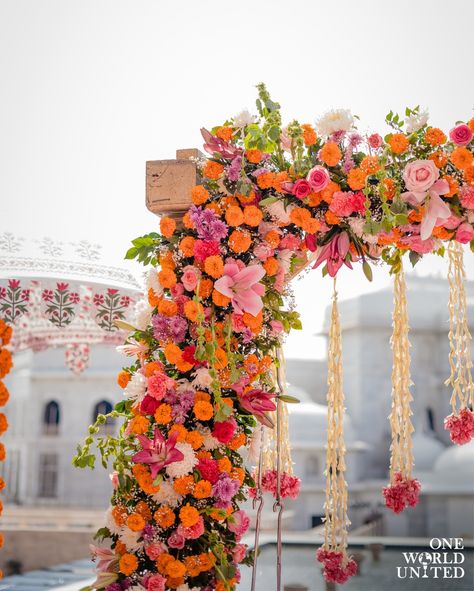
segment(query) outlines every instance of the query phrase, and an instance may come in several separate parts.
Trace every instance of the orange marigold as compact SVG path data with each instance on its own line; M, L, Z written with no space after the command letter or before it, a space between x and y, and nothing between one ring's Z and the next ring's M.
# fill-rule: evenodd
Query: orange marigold
M264 172L257 177L257 185L262 189L267 189L272 187L274 182L275 176L275 174L271 172Z
M221 139L227 142L231 140L233 135L233 131L232 127L226 126L221 126L216 130L215 135Z
M127 576L129 576L135 572L138 566L138 560L136 556L131 554L126 553L120 558L119 565L120 572Z
M177 314L178 310L177 304L173 301L164 299L159 302L158 307L158 312L162 315L169 317L173 316Z
M228 447L233 450L236 450L245 445L247 440L246 435L242 432L240 432L236 435L227 443L227 447Z
M339 224L341 220L340 219L339 217L329 210L325 213L325 218L326 222L330 225L335 225Z
M228 457L225 456L219 459L218 460L218 467L220 472L223 473L229 473L232 469L232 465Z
M172 419L172 406L166 403L162 403L156 410L154 414L155 421L159 424L168 424Z
M303 139L306 146L311 146L315 144L317 140L317 135L313 127L309 124L302 124L301 127L303 130Z
M463 171L463 175L467 183L471 185L474 184L474 165L468 165Z
M161 270L158 274L158 278L161 285L165 288L171 288L175 286L177 282L176 274L170 269L164 269Z
M388 143L393 153L399 155L404 153L407 149L409 145L408 138L404 134L400 133L392 134L388 140Z
M212 493L212 485L210 481L205 480L201 480L195 484L194 490L193 494L196 499L202 499L210 497Z
M175 579L183 577L186 573L186 568L183 562L177 559L173 559L169 561L166 567L166 573L170 578ZM166 582L169 586L170 581Z
M4 461L6 458L6 450L4 444L0 442L0 461Z
M444 175L443 179L447 181L449 186L449 191L443 196L446 197L452 197L458 193L459 188L459 184L456 180L455 178L450 175Z
M347 179L349 186L352 190L358 190L363 189L365 185L366 173L362 169L358 168L354 168L349 171Z
M167 238L170 238L173 234L176 228L176 221L173 219L169 217L162 217L160 220L160 228L161 234Z
M437 146L441 145L446 142L447 137L442 130L438 128L433 127L426 130L424 138L427 143L432 146Z
M194 479L193 475L184 475L186 476L179 477L174 480L173 485L174 490L179 494L182 495L192 494L194 489Z
M158 526L164 529L171 527L175 522L176 517L174 512L169 506L163 505L156 510L153 515L154 520Z
M185 257L192 257L194 254L194 247L195 239L191 236L186 236L180 241L179 248Z
M342 158L342 154L340 149L336 142L329 141L325 143L320 152L320 158L322 162L329 166L336 166Z
M474 118L471 118L468 122L467 124L472 132L474 133Z
M201 280L198 287L198 294L201 299L203 299L208 298L211 294L213 287L213 281L209 278L201 278Z
M268 232L267 232L264 238L267 243L273 248L277 248L280 242L280 235L278 231L276 230L272 230Z
M292 222L297 226L302 228L307 221L311 218L311 214L308 209L299 207L295 207L290 214L290 218Z
M193 409L194 414L198 420L203 421L207 421L211 419L214 415L214 410L212 405L206 401L203 400L195 402Z
M145 526L145 521L142 516L138 513L133 513L128 516L127 521L127 525L131 530L135 532L142 531Z
M233 252L237 253L241 253L245 252L249 249L251 242L251 238L248 232L243 231L239 230L234 230L230 235L228 240L229 246Z
M200 516L199 511L188 503L182 507L179 512L179 516L181 521L184 527L191 527L197 524L199 520Z
M175 364L182 360L182 351L178 346L173 343L169 343L165 346L164 351L165 357L169 363Z
M8 421L6 416L4 413L0 413L0 435L7 431L8 429Z
M224 263L222 259L219 255L214 255L207 257L204 263L204 269L206 273L215 279L217 279L223 275L224 269Z
M379 163L378 158L375 156L366 155L363 159L360 165L360 169L369 175L377 173L381 167Z
M246 151L245 156L246 158L250 163L257 164L261 161L262 157L262 153L260 150L256 149L251 149Z
M321 197L325 202L329 204L332 202L333 194L341 189L340 185L334 182L335 181L330 181L326 188L321 191Z
M459 147L454 149L451 155L451 161L457 168L462 170L466 168L472 164L473 160L473 155L467 148L463 147Z
M279 264L276 258L274 257L269 257L263 264L263 266L268 276L272 276L276 275L279 269Z
M432 160L439 169L443 168L448 163L448 159L446 154L443 151L439 150L429 155L429 159Z
M232 227L236 227L244 223L244 215L242 209L238 206L231 206L226 210L225 217L227 224Z
M204 440L202 435L197 431L190 431L189 433L188 431L186 438L186 442L190 444L194 450L198 450L203 444Z
M224 166L220 163L216 162L212 160L207 160L207 161L203 168L203 175L208 178L214 180L219 179L222 174L224 170Z
M150 422L145 416L141 415L137 415L130 421L129 426L131 432L137 435L141 435L147 432L149 428Z
M4 346L9 344L10 343L13 332L12 327L7 324L4 320L0 319L0 341Z
M145 501L139 501L136 506L136 512L140 514L143 518L145 521L149 521L152 519L152 515L150 509L148 505Z
M253 227L257 227L263 219L263 214L260 208L254 205L249 205L244 208L244 220L246 225Z
M224 349L220 348L217 348L215 352L215 357L216 359L214 363L214 368L218 370L224 369L228 364L228 358L227 354Z
M10 371L13 366L11 353L8 349L2 348L0 351L0 379L6 376Z
M193 300L190 300L184 303L184 313L186 317L192 322L197 322L199 315L203 313L203 305Z
M122 370L118 373L117 377L117 381L118 385L122 388L125 388L128 384L131 378L129 373L123 370Z

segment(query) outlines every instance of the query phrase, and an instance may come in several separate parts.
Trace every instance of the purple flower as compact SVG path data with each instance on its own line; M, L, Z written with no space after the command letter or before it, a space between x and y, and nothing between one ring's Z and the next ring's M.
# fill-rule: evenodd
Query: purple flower
M183 317L179 316L173 316L168 319L168 329L173 340L178 343L183 341L185 337L187 329L187 321Z
M158 315L153 316L152 320L153 330L153 335L156 340L161 341L167 340L169 336L168 323L168 318L160 314L156 314Z
M212 491L212 495L217 499L216 506L219 508L224 508L228 507L233 498L238 491L240 487L239 482L230 478L227 474L221 474L218 481L214 485Z
M349 143L352 148L356 148L363 140L363 138L359 133L355 132L349 135Z
M194 223L199 238L203 240L215 240L220 241L227 235L228 229L225 223L220 220L213 210L209 209L204 209L201 207L192 206L189 211L191 221Z
M236 182L238 179L240 175L241 169L242 157L240 156L236 156L232 161L230 166L227 169L227 175L228 179L232 182Z
M346 132L343 130L339 130L332 133L329 139L334 142L339 143L345 136Z
M142 531L142 536L145 541L151 541L154 537L156 532L156 528L149 524L146 524Z

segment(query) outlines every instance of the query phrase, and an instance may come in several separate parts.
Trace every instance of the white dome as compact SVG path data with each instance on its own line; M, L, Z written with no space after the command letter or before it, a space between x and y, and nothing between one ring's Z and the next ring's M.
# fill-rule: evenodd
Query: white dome
M461 446L453 445L448 448L443 452L435 463L434 470L437 473L452 474L456 473L458 477L464 476L472 481L474 473L474 440L471 440L471 442Z
M431 471L436 461L444 451L445 449L444 445L434 437L420 430L416 430L412 439L413 451L415 463L415 469L418 471Z
M293 404L288 404L290 437L293 444L304 443L325 444L327 439L327 407L312 401L308 394L303 390L292 386L288 384L287 390L289 395L295 396L301 402ZM352 429L350 419L346 413L344 423L344 428L347 441L352 439Z

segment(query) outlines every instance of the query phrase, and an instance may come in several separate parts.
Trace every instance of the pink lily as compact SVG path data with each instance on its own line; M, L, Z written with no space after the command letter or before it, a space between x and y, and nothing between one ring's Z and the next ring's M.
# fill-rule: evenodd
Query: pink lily
M352 270L352 266L350 262L345 260L349 250L350 244L350 240L347 232L341 232L333 237L330 242L322 247L313 268L317 268L322 262L327 261L327 266L328 272L331 277L335 277L342 264L344 264Z
M239 314L247 312L255 316L260 312L263 307L263 303L261 297L265 291L265 287L259 282L265 274L264 268L259 264L248 266L241 270L236 263L227 263L224 267L224 275L215 282L214 287L221 294L231 299L234 310Z
M416 207L425 202L425 209L421 223L420 230L420 236L422 240L426 240L431 236L434 226L442 224L444 220L450 219L452 213L448 205L439 197L449 192L449 184L445 179L439 179L429 188L428 192L420 192L412 191L406 192L401 195L402 199L407 202Z
M90 543L89 547L93 560L97 560L95 571L99 573L104 572L113 572L114 568L110 568L116 566L114 563L115 561L118 565L118 556L113 550L106 548L101 548Z
M206 152L213 156L216 152L226 159L232 159L242 151L233 146L229 143L213 135L207 130L205 128L201 128L201 133L205 141L204 148Z
M239 399L241 407L243 408L256 417L259 422L268 427L273 428L273 422L266 413L272 411L276 411L276 405L272 400L277 394L266 392L260 389L253 389L240 395Z
M152 477L155 479L159 471L168 465L183 460L185 455L175 447L178 436L178 432L173 432L166 441L159 429L155 428L154 437L153 441L142 435L137 436L143 449L135 454L132 458L134 462L148 464L150 467Z

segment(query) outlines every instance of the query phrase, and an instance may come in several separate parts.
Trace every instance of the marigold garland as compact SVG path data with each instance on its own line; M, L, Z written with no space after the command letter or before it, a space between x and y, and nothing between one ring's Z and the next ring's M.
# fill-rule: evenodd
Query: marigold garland
M7 347L11 340L13 332L12 327L6 323L3 319L0 319L0 407L4 407L7 403L9 399L9 392L2 380L6 377L13 367L13 362L11 353ZM0 414L0 436L4 434L8 428L8 422L6 414L2 412ZM4 444L0 442L0 461L5 461L6 457L6 452ZM0 491L4 489L6 485L4 480L0 477ZM0 502L0 516L3 511L3 504ZM0 578L3 578L3 571L0 570ZM1 540L3 546L3 538L0 533Z

